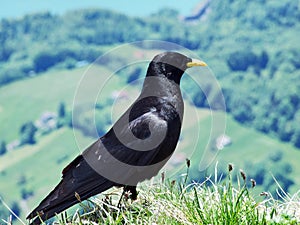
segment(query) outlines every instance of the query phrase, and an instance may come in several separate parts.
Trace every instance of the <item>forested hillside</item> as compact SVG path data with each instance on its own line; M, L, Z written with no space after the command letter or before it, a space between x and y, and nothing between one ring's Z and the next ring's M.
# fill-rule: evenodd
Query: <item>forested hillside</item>
M265 133L269 133L283 141L291 141L295 146L300 147L300 129L298 125L300 121L300 94L299 71L300 65L299 26L300 12L296 1L283 2L258 0L249 2L224 0L220 5L218 1L211 1L200 18L186 19L180 16L174 9L163 9L150 17L136 18L105 10L95 9L80 10L67 13L62 16L53 15L47 12L24 16L23 18L10 20L2 19L0 29L0 84L4 85L15 80L37 75L51 68L73 68L82 63L93 61L105 51L107 46L141 40L150 39L174 42L197 52L206 60L221 83L226 100L227 110L241 123L249 125ZM201 97L201 93L195 93L194 101L197 106L202 107L206 106L205 98Z

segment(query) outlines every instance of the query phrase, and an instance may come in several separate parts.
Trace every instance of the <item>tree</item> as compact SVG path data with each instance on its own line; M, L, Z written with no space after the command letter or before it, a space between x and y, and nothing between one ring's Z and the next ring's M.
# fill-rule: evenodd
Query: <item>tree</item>
M293 122L291 120L289 121L284 117L279 117L278 124L278 132L277 132L280 139L280 140L285 141L290 141L294 132Z
M249 100L241 98L239 98L240 96L234 99L233 99L231 107L231 112L235 120L236 120L241 123L248 123L254 119L254 116L253 111L251 106L251 102L249 102Z
M258 64L261 69L265 69L268 63L269 59L269 57L266 51L262 51L261 55L259 56L257 60Z
M142 69L139 67L137 68L135 68L129 75L127 79L127 83L129 84L137 80L141 74L142 73Z
M13 211L16 216L20 216L21 209L20 208L20 207L17 202L14 201L11 206L11 210ZM18 218L14 217L11 219L15 220Z
M271 161L276 163L282 160L283 156L283 154L282 150L276 150L270 154L269 157L269 158Z
M51 52L40 52L40 53L36 55L33 61L34 61L34 68L36 72L41 72L45 71L49 68L53 66L57 63L58 63L59 59Z
M4 46L4 49L3 47L1 48L0 49L0 61L8 61L9 59L9 58L13 52L14 51L10 48L8 48Z
M57 124L57 128L61 128L62 127L66 124L68 124L68 115L66 111L65 103L64 102L60 102L59 106L58 107L58 115Z
M227 60L227 64L232 71L246 71L250 65L255 65L257 61L257 57L252 51L246 50L239 50L241 51L237 51L230 54L228 59Z
M58 117L60 118L64 118L66 115L65 103L64 102L60 102L58 109Z
M295 147L300 148L300 128L297 128L296 126L294 133L292 137L292 143L293 143Z
M196 91L192 98L193 102L196 107L205 107L206 103L206 97L202 90L200 88L198 91L197 89L197 93Z
M300 121L300 110L299 110L295 113L294 118L294 132L291 140L295 147L300 148L300 129L298 125L299 125Z
M34 144L36 143L35 138L35 134L37 130L37 129L33 123L34 122L27 122L21 126L20 133L20 141L21 145L28 144Z
M7 151L6 145L5 141L0 141L0 156L5 154Z
M32 194L34 194L32 190L27 190L29 189L22 188L21 191L21 195L22 199L26 200L30 197L34 195Z

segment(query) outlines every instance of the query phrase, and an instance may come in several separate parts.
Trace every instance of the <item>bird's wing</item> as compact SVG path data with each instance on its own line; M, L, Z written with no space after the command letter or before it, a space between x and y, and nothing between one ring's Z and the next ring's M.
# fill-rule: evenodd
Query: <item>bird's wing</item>
M31 219L39 215L42 220L46 220L68 208L73 205L79 202L79 198L82 201L92 196L102 192L112 187L114 183L110 181L99 175L96 171L92 169L82 155L81 155L76 158L63 170L62 175L62 179L60 182L36 208L28 215L27 219ZM97 141L90 146L87 150L92 150L98 147ZM40 224L40 218L36 218L32 224Z
M165 111L172 114L173 110L166 109L162 110L162 108L171 107L165 102L160 101L153 105L157 107L143 108L135 113L134 117L131 116L130 122L121 120L127 117L126 113L120 118L109 132L90 146L79 156L72 161L63 171L62 180L55 188L40 204L33 212L28 215L27 219L33 219L38 213L43 220L47 219L77 203L78 199L75 195L76 192L82 201L92 196L102 192L115 185L130 186L135 186L139 182L148 179L157 174L168 158L162 159L162 163L151 164L153 160L163 149L169 146L165 144L171 140L167 140L168 124L166 117L171 116L161 112ZM172 142L178 143L176 137ZM36 218L35 222L39 223L39 218ZM176 148L173 146L171 152Z
M117 121L113 127L105 136L100 139L101 141L97 150L92 152L88 151L82 153L86 159L98 173L117 183L134 186L139 182L143 180L148 179L157 174L158 170L164 165L175 149L179 136L181 124L179 116L174 107L166 101L158 100L152 102L151 107L146 108L138 107L136 113L134 107L128 111ZM146 102L141 104L145 106Z

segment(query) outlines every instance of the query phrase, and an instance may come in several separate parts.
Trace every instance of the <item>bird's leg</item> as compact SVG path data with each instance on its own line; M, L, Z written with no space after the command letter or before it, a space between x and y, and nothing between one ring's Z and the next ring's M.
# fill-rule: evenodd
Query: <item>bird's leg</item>
M124 190L127 192L129 192L132 194L129 196L131 200L136 200L137 198L138 192L137 194L136 186L125 186Z
M136 200L137 198L138 192L137 194L136 186L124 186L124 188L122 194L118 203L117 207L120 208L121 201L124 195L125 195L125 196L128 200L128 196L125 194L128 192L130 192L129 198L133 200Z
M126 191L125 188L124 188L119 200L117 207L120 208L121 204L121 201Z

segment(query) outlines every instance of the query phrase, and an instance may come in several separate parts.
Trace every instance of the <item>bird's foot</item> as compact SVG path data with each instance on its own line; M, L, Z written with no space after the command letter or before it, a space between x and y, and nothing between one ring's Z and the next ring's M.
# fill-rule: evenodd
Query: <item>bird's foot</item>
M119 209L121 206L121 204L123 196L124 196L125 200L127 201L128 199L135 200L137 199L138 191L137 193L136 186L124 186L124 188L121 196L117 206Z

